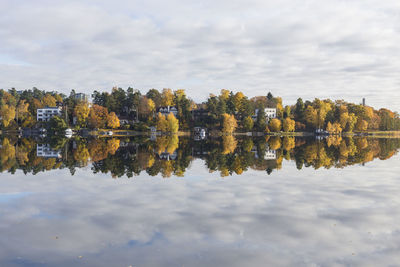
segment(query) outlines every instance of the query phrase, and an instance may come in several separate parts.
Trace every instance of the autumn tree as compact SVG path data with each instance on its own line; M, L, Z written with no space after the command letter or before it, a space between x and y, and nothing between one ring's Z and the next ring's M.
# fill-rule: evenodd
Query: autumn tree
M243 126L246 131L251 131L253 128L254 124L253 119L249 116L247 116L243 121Z
M357 118L355 114L353 113L349 113L349 115L347 123L345 130L345 131L349 132L353 132L354 129L357 122Z
M327 123L326 131L327 131L331 134L341 134L342 130L341 124L338 122L333 123L333 124L330 122Z
M174 95L171 89L167 88L164 88L162 92L162 105L165 106L171 106L173 105Z
M168 123L165 116L160 113L158 113L156 120L156 124L157 130L163 132L167 132L168 130Z
M144 118L150 118L155 110L155 104L153 100L146 97L147 96L142 96L144 97L141 97L139 105L139 114Z
M242 92L238 92L233 96L233 100L232 100L235 111L241 111L242 109L242 101L245 97L243 93Z
M359 131L366 131L368 128L368 123L367 121L360 118L359 118L356 125L356 129Z
M285 132L294 132L295 130L295 121L291 119L288 117L283 120L283 128Z
M177 133L179 129L179 120L175 117L173 113L169 113L167 117L167 119L168 131L172 133Z
M77 119L77 123L81 126L84 126L89 115L90 111L90 109L88 103L84 102L80 102L82 103L77 104L74 109L74 115L75 115Z
M94 104L90 109L88 120L90 126L94 128L104 128L106 125L108 116L108 112L107 108Z
M316 109L312 106L310 105L306 107L305 114L305 120L307 124L315 128L318 127L318 113Z
M49 107L55 107L56 105L56 100L52 95L48 94L46 94L43 99L43 101L42 101L44 106Z
M7 105L2 105L0 108L0 114L2 118L3 125L4 127L8 127L11 121L14 120L15 116L15 107L11 106Z
M107 126L113 129L118 128L120 125L120 121L116 114L114 113L116 112L110 112L108 116L107 117Z
M281 130L282 126L281 121L279 119L275 118L271 119L271 120L269 124L269 129L273 132L279 132Z
M220 101L221 100L227 101L229 97L230 93L230 91L225 89L221 89L219 97Z
M25 99L21 99L23 100L20 100L16 109L16 112L17 120L22 120L26 118L29 114L29 109L28 111L29 106L29 103L26 103Z
M222 115L223 119L223 125L222 132L225 134L232 134L235 130L237 126L237 122L234 116L235 115L230 115L225 113L225 114Z

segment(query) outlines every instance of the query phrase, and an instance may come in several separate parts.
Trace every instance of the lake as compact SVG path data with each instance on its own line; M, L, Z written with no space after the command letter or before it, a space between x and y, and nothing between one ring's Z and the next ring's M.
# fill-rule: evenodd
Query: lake
M333 137L317 139L284 137L236 138L231 136L205 140L196 140L171 136L141 136L128 139L107 138L99 139L19 139L15 137L2 137L0 152L0 266L382 266L397 265L400 261L400 169L399 159L400 139L347 138Z

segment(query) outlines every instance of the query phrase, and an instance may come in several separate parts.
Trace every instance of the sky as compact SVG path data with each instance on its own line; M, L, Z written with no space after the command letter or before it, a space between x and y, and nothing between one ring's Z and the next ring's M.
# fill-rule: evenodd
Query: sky
M199 102L204 101L210 93L215 93L224 88L235 91L243 91L247 96L265 95L270 91L275 95L283 97L284 104L293 104L298 97L305 99L323 98L340 99L358 103L365 97L368 104L376 108L387 107L400 112L400 0L372 0L291 1L251 0L190 1L172 0L116 0L112 1L76 0L61 1L53 0L0 0L0 64L0 88L28 89L34 87L68 93L72 88L79 92L86 92L110 90L113 86L138 88L145 92L151 88L186 89L190 97Z

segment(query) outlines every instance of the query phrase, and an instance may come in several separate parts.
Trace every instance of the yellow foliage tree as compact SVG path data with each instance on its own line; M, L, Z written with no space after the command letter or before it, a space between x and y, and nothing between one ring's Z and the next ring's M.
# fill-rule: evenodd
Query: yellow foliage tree
M223 127L222 132L225 134L232 134L235 130L237 127L237 122L234 116L235 115L230 115L225 113L221 116L223 117Z
M88 120L90 126L96 128L102 128L106 126L108 116L108 112L107 108L94 104L90 109Z
M230 91L225 89L221 89L219 98L222 100L226 100L225 101L229 98L230 92Z
M29 113L28 109L29 105L29 103L25 103L25 100L21 100L18 105L16 109L17 114L18 118L18 119L22 119L26 117Z
M74 109L74 115L76 116L78 124L81 126L84 126L89 115L90 110L89 106L86 102L82 102L78 104L77 104Z
M116 112L111 112L107 117L107 123L108 127L112 128L113 129L118 128L120 125L120 121L116 114L114 113Z
M368 123L367 121L360 118L359 118L356 125L356 129L359 131L366 131L368 127Z
M178 101L179 101L184 97L186 96L185 90L183 89L179 89L175 91L175 96Z
M36 122L35 118L31 115L28 115L24 120L22 124L22 127L30 127L34 126Z
M44 106L51 107L55 107L56 105L56 100L52 95L48 94L46 94L43 99L42 102Z
M282 126L281 121L278 119L277 118L273 118L269 123L269 129L273 132L279 132L281 130Z
M243 122L243 126L246 131L251 131L253 129L254 123L253 119L249 116L245 117L247 118L244 118Z
M246 98L245 97L245 96L242 92L238 92L234 95L233 99L233 103L236 111L240 111L241 109L242 103L242 99Z
M167 119L168 131L172 133L177 133L179 129L179 120L175 117L173 113L169 113L167 117Z
M313 107L309 105L310 106L307 106L305 113L305 118L307 123L312 126L314 127L318 127L318 114L317 110Z
M295 130L295 121L291 119L288 117L284 119L283 124L283 128L285 132L294 132Z
M147 105L149 110L151 114L155 114L154 113L156 106L153 100L149 98L147 100Z
M2 118L3 125L4 127L8 127L11 121L14 120L15 116L15 107L11 106L10 106L6 104L6 105L1 106L0 110L0 114Z
M348 112L344 112L340 114L339 122L342 129L345 129L350 119L349 113Z
M164 88L162 92L162 105L165 106L172 106L174 102L174 95L171 89L167 88Z
M169 131L168 130L168 123L165 117L165 116L160 113L158 113L156 121L156 126L158 131L165 132Z

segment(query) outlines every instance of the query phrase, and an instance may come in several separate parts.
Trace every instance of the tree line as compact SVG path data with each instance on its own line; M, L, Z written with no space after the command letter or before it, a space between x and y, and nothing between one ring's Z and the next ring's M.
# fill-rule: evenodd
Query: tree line
M384 108L377 110L371 107L360 104L349 103L342 100L318 99L303 101L300 97L294 105L283 105L282 98L274 96L269 92L264 96L249 97L240 92L235 93L223 88L218 95L210 94L206 101L197 104L190 98L183 89L175 90L166 88L161 91L150 89L145 95L133 88L124 89L115 87L109 92L94 91L92 95L92 103L78 98L74 89L67 95L54 91L48 92L34 88L30 90L18 91L14 89L8 90L0 90L0 106L1 128L7 130L20 128L28 128L52 125L59 128L73 127L77 129L90 128L127 129L141 131L146 131L152 126L163 132L176 132L180 129L189 130L195 126L200 126L221 131L227 135L237 131L248 132L252 131L261 132L312 132L318 129L323 129L332 134L340 134L344 132L355 132L400 130L400 121L399 114ZM50 124L36 121L37 108L62 106L62 116L53 118ZM275 118L269 118L265 113L265 108L272 108L276 110ZM175 107L175 112L159 113L162 107Z

